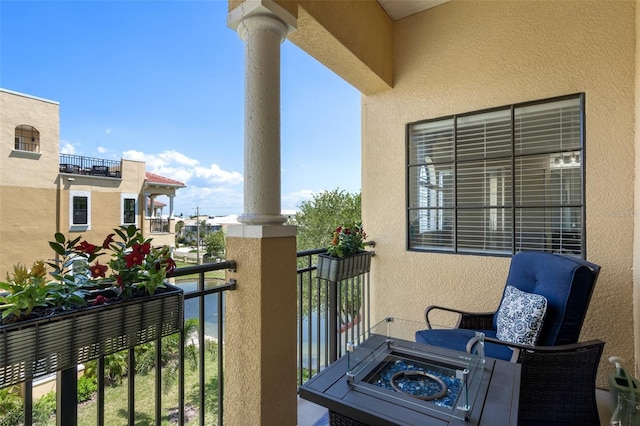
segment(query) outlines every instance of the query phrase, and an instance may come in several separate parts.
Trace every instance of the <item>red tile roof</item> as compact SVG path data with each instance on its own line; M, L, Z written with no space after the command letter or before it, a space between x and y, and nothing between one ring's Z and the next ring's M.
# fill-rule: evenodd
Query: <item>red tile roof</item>
M168 204L164 203L160 202L161 201L154 200L154 207L164 207ZM146 203L147 207L149 206L150 202L149 198L146 198Z
M146 176L145 176L147 184L163 186L182 187L186 187L186 185L179 181L168 178L155 174L146 171Z

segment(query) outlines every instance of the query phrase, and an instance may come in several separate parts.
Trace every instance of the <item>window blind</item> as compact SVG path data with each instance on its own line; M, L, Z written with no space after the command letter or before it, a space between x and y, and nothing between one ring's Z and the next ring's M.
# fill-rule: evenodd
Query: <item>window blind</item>
M466 253L506 254L529 250L542 250L584 255L584 182L583 175L584 153L583 94L498 108L493 110L413 123L407 125L408 163L408 248L414 250L433 250Z

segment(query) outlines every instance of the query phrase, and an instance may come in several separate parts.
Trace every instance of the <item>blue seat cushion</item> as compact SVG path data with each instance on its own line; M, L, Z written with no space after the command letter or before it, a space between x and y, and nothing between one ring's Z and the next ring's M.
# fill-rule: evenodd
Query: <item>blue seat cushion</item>
M463 352L466 352L467 343L476 336L476 330L461 329L431 329L429 330L416 331L415 336L416 342L450 349ZM485 342L485 356L498 359L510 361L513 352L508 346ZM477 330L483 333L488 337L496 337L496 330Z

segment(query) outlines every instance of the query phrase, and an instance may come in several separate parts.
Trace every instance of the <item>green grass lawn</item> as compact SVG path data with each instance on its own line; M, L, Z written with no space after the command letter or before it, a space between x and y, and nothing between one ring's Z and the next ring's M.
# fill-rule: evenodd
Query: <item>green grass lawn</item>
M208 340L205 346L204 383L204 425L218 425L218 381L217 344ZM196 425L200 423L199 380L199 372L197 348L189 343L185 348L185 425ZM135 377L135 426L148 426L155 425L155 370L151 369L148 374L137 373ZM105 387L104 416L104 424L110 426L128 425L128 378L123 376L122 382ZM178 425L178 391L177 370L172 376L170 367L164 367L163 371L161 397L162 425ZM78 426L92 426L97 424L97 408L96 395L94 394L91 400L78 404ZM154 350L139 346L136 350L136 361L140 367L146 362L154 359ZM163 354L175 353L174 340L164 340L163 345ZM33 423L42 426L53 426L57 423L54 415L45 420ZM44 397L54 404L48 409L55 409L55 393ZM167 365L173 365L177 368L176 357L169 355ZM165 338L172 339L176 335ZM165 349L164 344L169 344Z
M217 283L223 283L225 278L225 270L218 270L214 271L210 271L205 273L205 281L209 282L213 281ZM198 279L199 274L193 274L185 276L177 277L175 281L179 284L180 281L193 281ZM177 268L189 266L195 266L191 263L187 263L176 261Z
M151 374L141 375L136 375L135 384L135 402L136 416L135 425L140 426L146 426L155 425L155 374L152 370ZM128 413L127 402L128 385L126 377L120 385L106 387L105 392L105 425L126 425ZM205 358L205 425L217 425L217 382L217 360L207 354ZM198 370L187 367L185 371L185 424L190 425L199 424L198 379ZM170 386L162 390L162 425L170 425L177 424L178 390L177 381L173 381ZM96 424L97 414L97 406L95 400L78 405L78 426L92 426ZM166 382L163 378L163 387Z

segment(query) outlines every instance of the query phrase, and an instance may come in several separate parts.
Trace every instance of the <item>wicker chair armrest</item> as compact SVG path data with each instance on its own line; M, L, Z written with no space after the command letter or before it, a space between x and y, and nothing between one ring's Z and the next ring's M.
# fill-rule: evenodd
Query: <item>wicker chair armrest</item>
M484 341L509 347L513 349L514 353L510 362L522 363L535 358L540 359L543 357L551 362L555 358L561 359L564 354L585 349L585 347L604 346L604 342L600 340L593 340L585 342L561 345L549 346L535 346L520 344L504 341L498 339L484 336Z
M432 327L432 322L429 317L429 314L433 311L439 310L457 314L460 316L454 328L473 329L481 329L490 330L494 329L492 321L493 321L494 312L484 312L480 313L463 311L456 309L434 305L430 305L425 310L425 318L427 326L430 330Z

